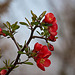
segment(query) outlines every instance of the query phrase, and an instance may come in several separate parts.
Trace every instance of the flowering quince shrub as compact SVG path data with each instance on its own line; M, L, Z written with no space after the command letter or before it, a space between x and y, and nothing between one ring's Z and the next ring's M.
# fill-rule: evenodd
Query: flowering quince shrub
M18 51L16 52L18 53L16 59L15 59L10 62L10 58L9 60L5 60L2 62L6 65L4 67L0 68L0 75L7 75L14 69L18 67L19 67L20 64L24 64L33 65L33 63L28 61L30 60L28 59L33 58L36 63L36 64L38 67L39 68L43 71L45 71L45 67L49 67L51 64L51 60L50 62L49 58L51 55L52 54L51 51L54 51L54 46L49 42L55 42L58 37L56 37L57 33L58 26L57 23L56 19L53 13L47 13L47 15L45 10L38 18L33 12L34 11L31 11L32 17L32 22L29 22L27 18L24 19L28 22L19 22L19 24L26 26L29 30L30 28L31 33L29 38L28 41L25 40L24 46L19 44L16 40L14 36L17 32L15 31L21 27L18 25L18 22L13 23L15 24L10 24L7 20L6 24L4 23L3 23L7 29L5 30L4 31L1 27L0 30L0 36L3 36L7 38L11 38L15 44L17 48ZM47 45L43 45L37 42L35 44L33 50L31 50L29 46L28 46L32 39L34 39L37 38L42 39L46 41ZM20 57L23 53L24 54L28 56L27 60L26 58L25 61L21 61ZM40 28L41 31L39 32L40 31L36 31L39 35L40 36L33 35L35 30L38 28Z

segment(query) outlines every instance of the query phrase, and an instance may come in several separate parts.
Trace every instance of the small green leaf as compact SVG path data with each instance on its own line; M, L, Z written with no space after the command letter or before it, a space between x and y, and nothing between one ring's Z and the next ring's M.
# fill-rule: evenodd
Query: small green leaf
M16 31L14 30L19 29L20 26L15 24L12 24L11 29L12 27L12 31Z
M33 65L33 63L31 62L24 62L24 64Z
M45 16L46 12L45 10L39 17L38 20L40 20Z
M58 37L55 37L55 39L58 39Z
M9 64L12 65L13 64L15 60L14 60Z
M37 18L37 17L33 12L31 9L31 15L32 13L33 17Z
M28 48L25 48L26 54L28 52Z
M16 20L15 24L16 26L18 22Z
M16 65L14 69L20 66L18 64L17 67Z
M21 51L16 52L19 54L27 54Z
M10 29L11 25L10 24L7 20L6 24L7 24Z
M40 23L38 22L31 22L32 27L34 25L38 25Z
M32 22L36 22L35 21L37 17L33 12L31 9L32 18Z
M52 24L42 23L42 26L52 26Z
M10 65L10 58L8 61L8 65Z
M3 30L1 31L7 35L9 35L9 31Z
M24 22L18 22L22 25L30 26L26 23Z
M6 28L8 28L8 26L4 23L3 23Z
M28 19L26 18L25 18L29 25L30 25L30 23Z
M15 65L10 65L7 67L13 67ZM14 69L20 66L18 64L17 67L16 65Z

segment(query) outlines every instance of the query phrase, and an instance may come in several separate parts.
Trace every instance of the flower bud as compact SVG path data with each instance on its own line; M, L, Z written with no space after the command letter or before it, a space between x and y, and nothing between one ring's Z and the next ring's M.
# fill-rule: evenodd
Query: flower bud
M54 51L54 49L53 45L49 44L48 45L49 50Z

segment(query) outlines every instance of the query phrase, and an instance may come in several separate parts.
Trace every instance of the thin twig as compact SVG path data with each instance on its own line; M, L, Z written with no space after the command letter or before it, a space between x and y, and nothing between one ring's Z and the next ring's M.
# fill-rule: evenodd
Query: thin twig
M47 38L42 37L38 36L34 36L31 38L37 38L44 39L48 44Z
M12 37L12 39L14 42L18 50L20 51L20 48L14 37Z

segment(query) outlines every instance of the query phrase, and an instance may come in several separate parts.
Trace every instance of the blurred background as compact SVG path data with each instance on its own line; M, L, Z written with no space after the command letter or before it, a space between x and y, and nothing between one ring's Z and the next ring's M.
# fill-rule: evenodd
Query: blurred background
M9 21L11 24L17 22L15 21L22 22L26 20L23 18L27 17L31 22L31 15L30 10L34 10L32 11L38 16L44 11L45 11L46 9L47 13L51 12L55 14L55 17L57 18L58 28L59 26L58 31L58 40L56 42L52 43L54 46L55 50L52 54L49 59L51 60L51 64L50 67L46 68L46 71L44 72L39 69L36 65L36 64L33 59L29 59L35 64L33 66L25 65L20 65L20 67L11 72L10 75L75 75L75 0L0 0L0 27L4 29L5 29L4 25L2 24L5 23L7 21ZM0 68L4 66L3 61L3 60L7 59L14 60L16 58L17 54L17 49L14 43L11 39L8 39L0 37L0 48L1 48L0 52L2 55L2 57L0 59ZM18 29L18 33L15 36L15 37L17 41L18 42L23 45L25 40L28 40L28 38L30 34L30 30L26 29L28 28L24 26L21 26L19 30ZM44 40L37 39L33 39L35 40L32 40L30 44L29 44L31 48L32 50L34 46L34 45L37 41L42 44L44 45L46 44ZM25 56L21 56L22 60L24 60L28 57ZM37 35L36 31L34 34L35 35Z

